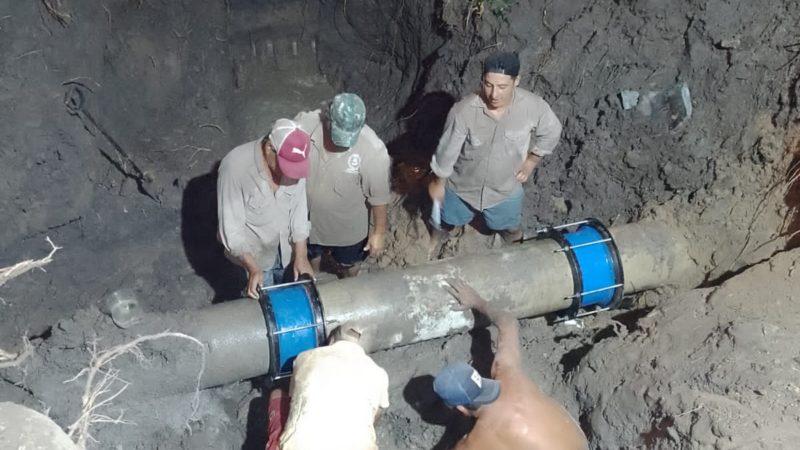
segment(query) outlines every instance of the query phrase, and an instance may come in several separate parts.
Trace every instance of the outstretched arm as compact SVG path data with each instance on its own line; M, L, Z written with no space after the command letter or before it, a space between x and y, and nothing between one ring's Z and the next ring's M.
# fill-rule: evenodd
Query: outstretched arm
M521 355L519 341L519 332L517 319L508 312L497 308L482 297L468 284L460 280L448 280L450 294L457 300L458 304L453 307L458 310L473 309L487 316L496 327L498 331L497 350L492 371L495 372L498 367L519 367L521 363Z

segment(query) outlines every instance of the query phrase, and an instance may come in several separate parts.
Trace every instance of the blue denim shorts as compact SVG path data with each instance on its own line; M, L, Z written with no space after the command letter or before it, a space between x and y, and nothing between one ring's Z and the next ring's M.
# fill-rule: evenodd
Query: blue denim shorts
M495 231L510 230L518 228L521 224L523 189L520 187L500 203L482 211L478 211L449 189L445 188L445 198L441 210L441 221L448 226L463 226L470 222L476 214L482 214L488 228Z
M279 246L275 262L272 267L267 269L263 270L264 276L264 282L263 280L264 287L280 284L287 282L286 277L287 275L292 274L292 269L288 267L284 269L282 262L280 248Z
M367 242L367 238L357 243L349 246L330 246L315 244L308 244L307 246L309 259L314 259L322 256L325 251L329 250L335 262L343 266L351 266L366 259L368 253L363 250Z

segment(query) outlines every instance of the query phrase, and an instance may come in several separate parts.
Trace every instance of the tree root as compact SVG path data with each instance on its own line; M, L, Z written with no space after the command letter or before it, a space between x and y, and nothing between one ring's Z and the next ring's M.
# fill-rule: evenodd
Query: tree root
M28 260L22 261L12 266L0 268L0 287L2 287L5 283L14 278L21 275L30 270L36 268L40 268L48 263L52 262L52 258L56 251L63 247L58 247L53 243L49 237L46 237L46 241L50 244L52 248L50 253L44 258L36 260Z
M74 377L63 382L67 383L75 381L80 377L86 374L86 382L82 399L82 406L80 415L76 421L67 428L68 436L81 448L85 449L88 441L97 442L90 434L90 427L95 423L132 424L123 418L124 410L116 417L111 417L100 412L100 408L107 407L126 390L130 383L120 378L120 370L111 366L112 361L118 357L127 354L132 354L140 362L144 361L145 357L138 345L146 342L171 337L189 340L201 347L203 351L200 370L196 378L197 382L192 403L192 412L190 419L194 417L199 407L200 383L205 369L206 359L206 350L204 344L194 337L181 333L165 331L157 334L142 336L127 343L102 350L97 350L97 341L92 342L90 365L82 370Z

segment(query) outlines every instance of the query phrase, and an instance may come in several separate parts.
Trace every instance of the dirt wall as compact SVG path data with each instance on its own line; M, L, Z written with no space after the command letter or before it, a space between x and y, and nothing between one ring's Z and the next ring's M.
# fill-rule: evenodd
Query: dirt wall
M241 273L225 261L215 240L214 165L233 146L260 136L273 119L315 107L339 88L360 93L368 102L369 120L390 145L396 161L424 167L450 102L476 87L482 58L496 48L519 51L523 62L522 86L543 95L566 125L562 142L554 155L546 159L526 189L526 229L593 216L610 223L652 219L675 225L693 239L692 256L708 275L685 283L707 287L682 297L651 326L637 325L639 311L586 320L585 328L547 327L542 319L522 322L522 338L530 374L582 421L597 449L651 442L655 449L677 442L726 448L722 438L733 422L697 414L719 403L719 394L740 381L738 365L716 372L709 367L686 366L677 353L674 393L669 382L656 385L661 399L641 394L641 388L672 373L668 364L647 367L654 353L666 352L674 336L714 337L696 353L719 363L746 357L758 330L750 321L728 329L739 306L699 307L716 286L743 273L772 281L762 262L785 247L786 210L797 205L784 182L796 175L786 149L795 147L799 81L796 24L800 11L796 2L629 2L606 0L575 2L493 1L381 2L370 0L281 2L273 0L116 0L98 4L66 0L0 3L0 97L5 108L0 125L0 208L6 217L0 233L0 267L47 254L46 235L62 248L45 270L29 272L0 287L0 348L15 351L24 333L32 337L37 357L21 368L0 371L0 398L50 412L61 427L73 422L80 402L80 385L62 383L88 364L93 336L109 335L100 347L122 342L123 336L100 310L107 294L130 286L148 311L176 312L239 296ZM243 383L202 392L200 408L193 412L191 395L149 399L120 398L128 417L141 425L99 425L97 448L256 448L263 447L264 393ZM445 361L470 358L484 364L490 351L486 333L478 332L375 354L376 360L390 371L392 406L377 428L382 448L445 448L470 426L437 405L430 391L430 375ZM426 206L424 192L412 183L416 196L398 197L391 210L389 254L374 266L402 265L426 261L427 229L417 213ZM469 229L445 254L480 251L493 244ZM684 81L691 94L692 117L677 123L689 103L665 101L664 93ZM765 412L774 404L790 412L775 387L764 402L747 392L741 404ZM772 316L771 339L791 340L791 322ZM623 110L620 91L635 90L650 105ZM745 387L788 372L782 370L747 373ZM714 355L709 346L728 343L726 332L745 343ZM669 289L648 294L641 302L649 306L672 297ZM692 335L686 329L698 307L708 317ZM144 348L149 362L157 364L163 355L157 346ZM707 401L683 395L699 387L714 394ZM119 368L140 368L140 362L131 355L118 361ZM642 378L624 378L630 364L641 367ZM607 378L591 378L608 355ZM696 382L707 373L721 375L715 384ZM616 399L604 393L625 379ZM782 275L794 262L780 259Z
M368 66L362 71L347 71L346 59L339 57L350 48L347 39L328 42L335 57L321 67L332 76L343 80L345 88L363 91L372 112L385 102L382 92L409 89L403 80L414 79L412 100L443 91L458 97L477 89L483 57L498 49L519 52L522 63L521 86L544 96L564 124L563 140L554 155L545 159L526 188L525 227L530 231L544 224L557 224L593 216L608 223L627 222L649 216L654 205L665 205L656 220L672 220L674 210L681 210L679 221L697 241L712 241L697 253L706 254L744 240L756 242L750 247L711 258L696 256L709 271L724 265L722 273L761 259L783 246L780 238L787 205L773 192L788 168L783 141L787 125L797 120L796 101L797 78L796 35L791 25L800 14L797 3L773 1L767 5L732 1L696 2L626 2L593 0L581 2L437 2L435 20L400 9L390 18L388 30L435 30L423 52L397 58L405 64ZM419 47L416 33L385 34L386 39L373 39L378 1L355 1L322 17L322 28L336 26L347 35L363 36L364 53L383 55L395 48ZM391 137L410 132L406 117L420 112L412 101L406 110L393 116L372 113L371 119ZM728 204L751 203L760 207L709 219L704 202ZM429 152L433 149L405 142L395 157L418 161L413 152ZM685 82L691 101L664 101L663 96ZM638 106L624 110L620 94L626 90L637 91L641 100ZM714 226L697 232L697 223L717 221ZM753 235L753 218L764 220ZM729 238L718 238L722 229ZM682 120L689 107L692 115Z

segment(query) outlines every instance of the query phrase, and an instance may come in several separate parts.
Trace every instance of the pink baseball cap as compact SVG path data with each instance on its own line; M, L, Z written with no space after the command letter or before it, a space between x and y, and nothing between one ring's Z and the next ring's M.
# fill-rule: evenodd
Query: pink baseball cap
M277 154L278 165L281 171L286 177L294 179L307 178L309 171L309 162L308 158L310 149L310 136L294 121L287 119L278 119L273 126L269 135L269 139Z

